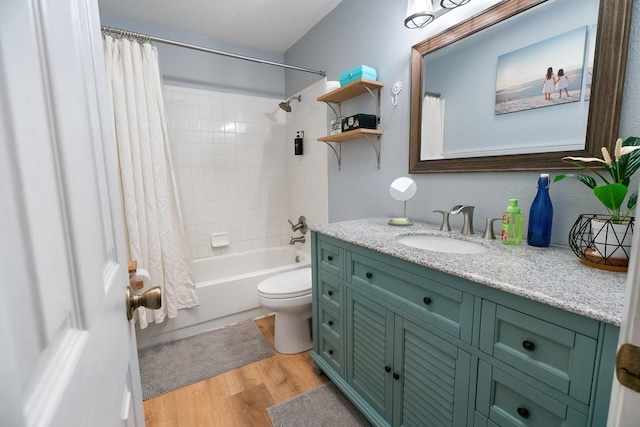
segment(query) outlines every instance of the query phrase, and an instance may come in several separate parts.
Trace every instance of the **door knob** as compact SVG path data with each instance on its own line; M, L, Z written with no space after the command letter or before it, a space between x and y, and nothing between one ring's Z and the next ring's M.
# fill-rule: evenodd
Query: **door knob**
M620 348L617 355L616 366L616 375L618 380L622 385L635 391L640 393L640 347L638 347L629 343L625 343Z
M141 306L151 309L156 309L160 308L162 304L161 300L162 292L160 287L156 286L139 295L133 293L131 287L127 285L126 290L126 302L125 300L128 321L132 319L134 311Z

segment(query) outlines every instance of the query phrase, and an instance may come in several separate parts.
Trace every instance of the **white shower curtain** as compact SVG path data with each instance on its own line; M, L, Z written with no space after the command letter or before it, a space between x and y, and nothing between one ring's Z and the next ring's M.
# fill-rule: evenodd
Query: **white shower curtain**
M103 36L108 85L113 99L115 129L119 158L124 212L130 259L138 260L138 267L150 271L151 285L162 287L162 309L149 310L142 307L137 311L140 328L145 328L149 322L161 322L167 317L172 318L177 316L177 310L198 305L195 283L191 269L187 242L183 226L176 182L170 153L159 68L156 48L149 43L141 43L124 38L115 39L107 34Z
M420 160L425 160L442 159L444 150L443 144L444 132L444 114L445 100L428 94L424 96L422 110L422 116Z

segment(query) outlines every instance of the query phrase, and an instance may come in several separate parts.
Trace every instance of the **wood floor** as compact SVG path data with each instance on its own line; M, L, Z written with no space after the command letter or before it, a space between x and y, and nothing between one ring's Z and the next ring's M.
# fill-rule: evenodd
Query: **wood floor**
M171 427L248 426L255 427L272 426L266 408L282 402L314 388L329 380L325 375L317 376L313 368L308 351L294 355L286 355L277 353L273 356L143 402L147 427ZM273 347L274 316L255 321L269 344Z

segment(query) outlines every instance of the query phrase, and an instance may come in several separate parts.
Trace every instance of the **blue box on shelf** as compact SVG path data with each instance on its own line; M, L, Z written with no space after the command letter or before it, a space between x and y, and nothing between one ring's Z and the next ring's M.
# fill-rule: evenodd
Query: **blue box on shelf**
M352 82L362 78L362 79L377 80L377 73L375 69L371 67L364 65L359 66L345 72L340 75L340 85L344 86Z

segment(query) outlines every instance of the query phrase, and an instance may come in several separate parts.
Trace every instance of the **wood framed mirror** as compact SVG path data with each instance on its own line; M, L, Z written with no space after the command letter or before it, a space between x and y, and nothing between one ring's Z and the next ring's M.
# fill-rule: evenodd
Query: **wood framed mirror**
M412 47L411 60L410 140L409 159L409 173L476 172L572 169L570 165L561 161L564 156L583 156L588 157L601 156L601 147L606 146L611 152L618 136L619 116L622 99L630 23L632 0L599 0L593 60L593 83L590 88L584 149L574 149L569 151L537 152L523 154L489 155L455 158L444 158L433 160L421 160L422 125L425 70L425 56L452 45L499 23L548 1L546 0L509 0L497 4L479 14ZM478 142L491 137L490 135L477 135ZM473 65L469 64L471 72ZM540 74L541 81L544 73Z

